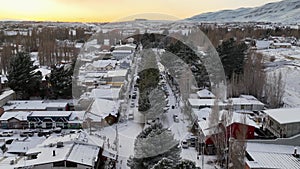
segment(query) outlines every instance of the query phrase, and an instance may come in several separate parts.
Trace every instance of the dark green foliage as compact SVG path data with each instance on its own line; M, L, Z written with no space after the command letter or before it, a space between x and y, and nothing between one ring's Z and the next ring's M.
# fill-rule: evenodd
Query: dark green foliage
M139 102L139 111L144 111L148 110L151 106L148 95L149 95L150 91L156 88L158 84L159 80L159 70L154 68L151 68L143 70L142 71L138 73L139 79L138 81L140 93Z
M72 78L74 66L74 64L70 65L68 65L57 67L58 66L53 66L51 72L50 79L49 77L50 89L50 98L56 99L59 98L71 98L72 96Z
M230 80L233 74L242 74L243 72L243 70L247 46L245 43L238 43L232 38L227 41L225 41L220 45L217 48L218 53L225 71L225 74Z
M178 146L178 141L174 140L174 137L172 133L166 129L160 123L156 123L143 130L137 137L135 141L135 153L134 157L131 157L128 162L129 166L133 169L150 169L160 161L164 158L168 159L170 161L180 161L180 154L181 150ZM168 161L167 164L171 164Z
M21 99L29 99L30 96L35 96L40 91L41 81L42 77L41 72L37 72L33 71L38 68L37 66L33 66L33 61L31 61L30 56L28 53L18 53L11 59L10 64L10 66L8 70L8 86L16 92L18 98Z
M179 163L178 162L175 168L176 169L196 169L196 165L194 161L186 160L180 160Z
M185 64L190 65L192 73L196 80L198 86L207 86L208 83L209 85L209 79L208 74L206 69L202 63L201 59L191 48L180 41L176 41L175 43L171 43L167 46L166 50L177 56L177 57L185 62ZM172 58L166 59L163 58L162 60L162 64L168 64L169 59L171 59Z
M174 161L166 158L164 158L161 160L150 169L173 169L174 167Z

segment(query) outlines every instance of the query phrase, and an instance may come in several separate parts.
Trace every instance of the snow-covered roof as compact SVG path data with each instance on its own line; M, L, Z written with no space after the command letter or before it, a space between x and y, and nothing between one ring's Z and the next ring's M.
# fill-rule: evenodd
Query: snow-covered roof
M45 139L45 137L38 137L32 138L30 137L23 141L24 140L14 140L10 145L8 148L7 153L26 153L29 149L33 148L38 144L42 143Z
M28 117L69 117L72 113L72 111L32 111L31 114L28 115Z
M192 107L197 106L213 106L215 101L215 99L188 99L189 102ZM224 106L227 104L223 104L225 103L219 101L218 104L220 106Z
M8 91L3 91L0 96L0 100L2 100L9 96L14 94L15 92L12 90L6 90Z
M294 151L295 147L294 146L278 145L272 144L252 143L248 142L246 148L247 153L250 155L253 160L253 161L246 160L247 165L251 168L266 168L279 169L277 168L284 169L299 169L300 167L300 160L293 156ZM300 147L298 145L297 149L299 150Z
M91 92L90 97L95 98L108 99L112 100L117 99L119 98L120 90L122 89L118 88L111 88L107 89L103 88L96 88L98 89L93 89Z
M271 42L269 41L262 40L258 40L257 39L256 44L257 49L268 49L270 46Z
M91 166L93 166L94 163L97 159L100 148L96 146L80 144L75 144L72 148L72 149L67 159L69 161L75 162L76 163Z
M3 107L5 111L10 110L45 110L48 108L54 108L52 107L59 108L65 108L68 103L68 102L61 101L55 102L47 102L43 100L14 100L12 101L7 101L9 102L5 105Z
M4 106L3 107L5 111L8 110L34 110L32 109L39 110L45 110L46 108L46 103L45 105L44 101L40 100L19 100L17 101L10 101Z
M274 46L292 46L291 43L273 43Z
M115 70L109 71L107 72L106 77L125 77L127 75L127 71L129 70L126 69L117 69L119 70Z
M192 111L197 117L199 122L200 121L205 119L203 118L207 119L208 118L210 113L211 113L211 108L203 108L201 109L192 109Z
M94 67L99 68L103 68L109 65L113 66L114 67L117 62L116 60L96 60L98 61L94 61L92 64Z
M206 89L201 89L203 90L197 91L197 94L200 99L201 98L215 98L215 95L210 91Z
M279 123L281 124L296 123L300 123L300 108L281 108L279 109L274 109L264 110L265 113L270 117L275 120Z
M67 106L68 104L68 102L50 102L47 104L47 108L55 108L59 107L63 108Z
M1 121L9 120L11 118L15 118L21 121L27 121L27 116L32 112L21 111L17 111L15 112L5 112L1 115L0 120Z
M103 118L109 115L109 114L114 115L116 115L118 112L119 106L120 106L118 101L112 101L104 99L95 99L91 107L90 112L97 115L102 116Z

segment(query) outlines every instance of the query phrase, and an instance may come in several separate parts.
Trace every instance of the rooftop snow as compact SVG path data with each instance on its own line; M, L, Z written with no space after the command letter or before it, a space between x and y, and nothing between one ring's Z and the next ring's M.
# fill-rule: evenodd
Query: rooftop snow
M215 96L212 92L206 89L204 89L199 91L198 90L197 95L201 98L206 98L211 97L209 98L214 98Z
M300 161L292 155L294 152L295 147L293 146L278 145L272 144L251 143L248 142L246 147L248 148L246 150L251 157L254 161L246 161L246 163L250 166L248 167L267 168L272 168L291 169L299 169L300 167ZM299 149L300 147L296 147Z
M279 109L274 109L264 110L265 113L272 118L281 124L295 123L299 123L300 121L300 108L283 108Z

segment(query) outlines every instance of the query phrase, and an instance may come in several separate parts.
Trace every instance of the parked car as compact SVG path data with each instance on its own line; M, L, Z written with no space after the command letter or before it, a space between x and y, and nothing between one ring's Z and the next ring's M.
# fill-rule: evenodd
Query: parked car
M182 148L188 148L188 142L186 140L182 140L181 144Z
M179 118L177 114L174 114L173 117L174 122L178 123L179 122Z
M134 99L136 99L137 95L135 94L133 94L131 98Z
M130 107L133 108L135 107L135 103L133 102L131 102Z
M52 130L54 133L59 133L63 130L62 129L61 127L57 127Z
M32 131L24 131L20 133L20 137L30 137L34 136L34 132Z
M4 132L0 133L0 136L3 137L9 137L13 136L13 133L8 131L2 131Z
M134 120L134 116L133 113L129 113L128 116L128 120Z

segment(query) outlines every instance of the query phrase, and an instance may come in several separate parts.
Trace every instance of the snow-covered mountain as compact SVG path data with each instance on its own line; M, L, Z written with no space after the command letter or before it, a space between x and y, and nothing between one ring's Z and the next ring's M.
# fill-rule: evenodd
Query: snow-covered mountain
M267 22L296 23L300 23L300 0L284 0L279 2L269 3L259 7L251 8L241 8L234 10L224 10L216 12L211 12L198 15L192 17L185 20L196 21L219 22L246 22L250 21L261 22L259 21Z

